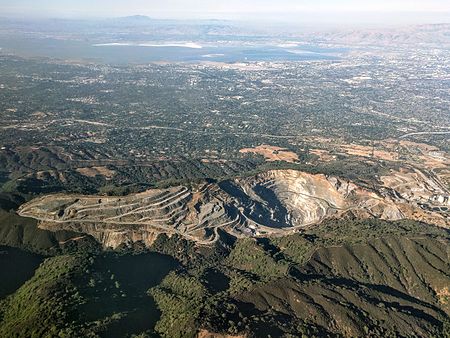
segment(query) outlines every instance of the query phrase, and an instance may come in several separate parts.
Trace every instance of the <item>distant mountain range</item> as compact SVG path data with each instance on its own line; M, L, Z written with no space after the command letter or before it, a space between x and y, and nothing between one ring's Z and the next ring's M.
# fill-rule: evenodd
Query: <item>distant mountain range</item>
M129 16L113 18L107 19L103 21L108 24L114 23L112 24L139 25L146 25L153 24L156 22L163 22L167 20L165 20L155 19L148 16L140 15L132 15L134 16Z
M334 31L332 32L319 33L319 39L325 41L346 44L383 45L387 45L394 44L398 45L419 44L450 44L450 24L434 24L411 26L380 29L359 29Z
M172 38L181 39L197 39L201 40L205 38L209 40L213 37L218 40L236 40L250 42L256 38L264 41L289 39L297 40L307 43L323 43L347 45L382 46L433 45L440 47L450 46L450 23L404 26L381 28L344 28L326 29L322 27L300 27L268 26L223 20L184 20L158 19L142 15L135 15L123 17L93 20L75 20L61 19L31 20L4 18L0 18L0 34L4 31L7 35L12 32L26 34L31 31L37 34L43 34L48 37L52 35L56 38L65 37L80 38L93 37L101 39L104 35L110 37L116 34L123 36L124 31L130 37L136 37L146 40L150 34L152 40L168 40Z

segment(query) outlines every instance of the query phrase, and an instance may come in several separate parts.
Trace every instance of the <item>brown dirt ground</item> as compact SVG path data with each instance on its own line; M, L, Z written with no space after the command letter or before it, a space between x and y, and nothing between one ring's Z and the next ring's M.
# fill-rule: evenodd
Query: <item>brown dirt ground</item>
M111 170L106 167L102 166L98 166L96 167L91 167L77 168L76 171L85 176L91 177L95 177L97 175L101 175L106 177L107 178L111 178L115 175L115 171Z
M284 161L292 163L299 160L298 155L284 148L268 145L262 145L258 146L254 148L244 148L239 150L240 153L253 153L263 155L267 161L271 162L272 161Z

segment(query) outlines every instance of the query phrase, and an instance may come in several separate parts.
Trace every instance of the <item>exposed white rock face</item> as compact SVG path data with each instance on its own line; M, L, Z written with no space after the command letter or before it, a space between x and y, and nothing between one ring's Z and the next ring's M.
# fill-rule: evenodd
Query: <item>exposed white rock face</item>
M427 176L423 172L416 169L413 171L406 171L392 172L391 175L381 177L383 184L387 187L396 191L398 195L409 201L413 201L425 203L444 204L449 200L449 193L444 185L436 178Z
M340 178L291 170L273 170L250 177L225 181L218 184L204 184L192 189L181 186L164 189L153 189L137 194L121 197L66 195L60 194L44 196L22 205L18 212L22 216L35 218L41 221L41 227L52 230L67 229L90 234L105 246L115 248L122 244L142 242L149 247L160 233L178 234L201 244L210 244L218 238L218 228L236 236L284 235L304 226L319 223L325 219L350 213L359 218L374 217L387 220L397 220L405 218L421 220L443 226L450 226L449 211L443 206L448 201L447 192L435 181L420 172L396 172L381 178L382 182L375 191L369 191L349 181ZM440 204L441 209L436 210L435 204Z
M261 205L248 211L248 216L257 223L261 215L268 212L273 215L271 219L278 223L278 227L285 227L305 225L319 222L325 217L334 214L339 211L344 210L349 206L344 196L336 189L337 179L335 183L328 181L324 175L314 175L292 170L287 170L283 171L271 171L246 180L239 180L235 181L237 187L241 187L244 192L252 199ZM260 221L264 224L264 220Z

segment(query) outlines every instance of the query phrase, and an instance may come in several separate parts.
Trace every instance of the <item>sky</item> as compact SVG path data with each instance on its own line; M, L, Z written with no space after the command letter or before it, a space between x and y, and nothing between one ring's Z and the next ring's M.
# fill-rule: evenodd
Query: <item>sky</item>
M212 18L217 19L260 20L289 21L302 20L371 22L386 21L449 22L450 14L450 0L282 0L138 0L0 0L0 16L47 17L69 17L73 18L92 17L113 17L133 15L145 15L155 18L194 19L200 19Z

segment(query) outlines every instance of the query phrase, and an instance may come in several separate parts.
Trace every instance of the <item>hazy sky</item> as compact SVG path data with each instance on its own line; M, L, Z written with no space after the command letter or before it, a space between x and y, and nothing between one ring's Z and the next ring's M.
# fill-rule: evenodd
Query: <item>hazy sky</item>
M395 21L397 17L399 21L430 21L441 22L450 16L450 0L227 0L223 1L219 0L0 0L0 15L59 17L101 17L122 16L139 14L159 18L202 18L239 19L252 20L259 19L287 20L291 21L307 19L311 21L316 19L324 21L330 20L341 21L349 20L358 21L379 21L388 20Z

